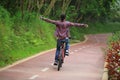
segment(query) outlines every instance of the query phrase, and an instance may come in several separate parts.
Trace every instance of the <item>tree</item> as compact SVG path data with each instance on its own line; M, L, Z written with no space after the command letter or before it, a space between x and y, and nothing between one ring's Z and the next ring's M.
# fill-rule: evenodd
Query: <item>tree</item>
M38 7L37 13L39 14L41 8L42 8L44 1L45 0L37 0L37 9Z
M41 15L43 12L43 15L47 16L51 14L56 15L53 17L57 17L60 13L68 13L70 18L72 16L74 15L69 13L72 12L74 13L72 9L74 9L71 7L74 7L75 15L77 17L78 21L81 20L87 19L88 20L94 20L98 19L98 20L102 19L101 20L107 17L112 14L113 14L113 7L115 7L116 2L119 2L119 0L0 0L0 5L4 7L6 9L12 14L10 15L14 15L16 12L20 11L22 15L23 18L23 16L25 11L38 13L38 15L40 11L42 12Z
M63 0L62 13L66 13L66 11L71 1L72 0Z
M24 16L24 0L20 0L21 7L22 15L22 20Z
M51 0L51 1L48 7L45 11L44 14L45 16L50 14L51 9L54 7L56 0Z

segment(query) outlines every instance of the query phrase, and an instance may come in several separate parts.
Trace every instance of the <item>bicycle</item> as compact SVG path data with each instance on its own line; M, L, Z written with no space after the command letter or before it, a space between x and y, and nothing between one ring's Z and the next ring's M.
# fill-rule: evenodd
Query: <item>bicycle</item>
M65 52L65 41L63 39L61 42L60 49L60 53L58 59L58 72L62 66L63 62L64 62Z

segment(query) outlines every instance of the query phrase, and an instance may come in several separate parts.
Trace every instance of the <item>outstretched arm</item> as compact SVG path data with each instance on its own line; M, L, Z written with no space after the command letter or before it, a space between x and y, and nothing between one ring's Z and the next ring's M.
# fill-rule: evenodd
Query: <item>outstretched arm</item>
M88 27L88 25L87 24L75 23L70 22L70 26L74 26L83 27Z
M57 23L57 21L46 18L42 17L39 18L47 22L55 24Z

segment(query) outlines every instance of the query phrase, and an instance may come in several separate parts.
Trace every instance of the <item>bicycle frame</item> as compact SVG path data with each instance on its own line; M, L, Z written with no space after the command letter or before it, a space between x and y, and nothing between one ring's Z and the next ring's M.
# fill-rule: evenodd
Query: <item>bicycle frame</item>
M65 52L65 43L64 45L65 41L61 41L60 50L59 58L58 65L58 72L62 66L63 62L64 62Z
M62 41L61 46L60 50L61 48L62 58L64 62L65 52L65 42L63 42Z

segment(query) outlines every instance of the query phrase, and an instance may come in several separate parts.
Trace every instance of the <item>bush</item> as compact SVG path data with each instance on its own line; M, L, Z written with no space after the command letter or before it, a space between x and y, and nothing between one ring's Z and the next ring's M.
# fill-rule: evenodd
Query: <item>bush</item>
M108 68L108 70L109 80L120 80L120 41L116 42L114 42L111 44L111 48L108 49L107 54L107 59L106 59L108 63L106 67Z
M112 35L109 39L109 43L119 41L120 39L120 31L116 31L114 32L113 33L113 37Z
M9 48L9 44L10 38L9 40L11 33L12 35L11 27L13 24L10 18L9 12L7 12L4 8L0 6L0 53L4 53L4 51L8 51L9 53L10 46Z
M107 55L106 60L108 63L106 67L108 68L108 70L109 80L120 80L120 35L119 37L120 32L118 31L119 32L115 32L113 36L110 37L109 42L109 49L107 51Z
M53 26L54 25L47 24L39 19L37 15L35 13L31 13L25 12L26 14L25 13L23 20L21 17L22 15L18 12L11 19L10 16L7 16L8 14L3 15L8 17L6 18L1 18L0 29L0 67L7 65L14 62L14 61L19 60L26 57L30 56L39 52L45 50L52 48L55 46L55 37L54 39L53 34L54 28L49 26ZM2 15L2 12L0 12L1 15L0 16ZM11 20L11 23L8 21L10 20ZM8 24L7 21L9 22ZM8 18L9 20L7 20ZM12 25L10 24L12 23Z

